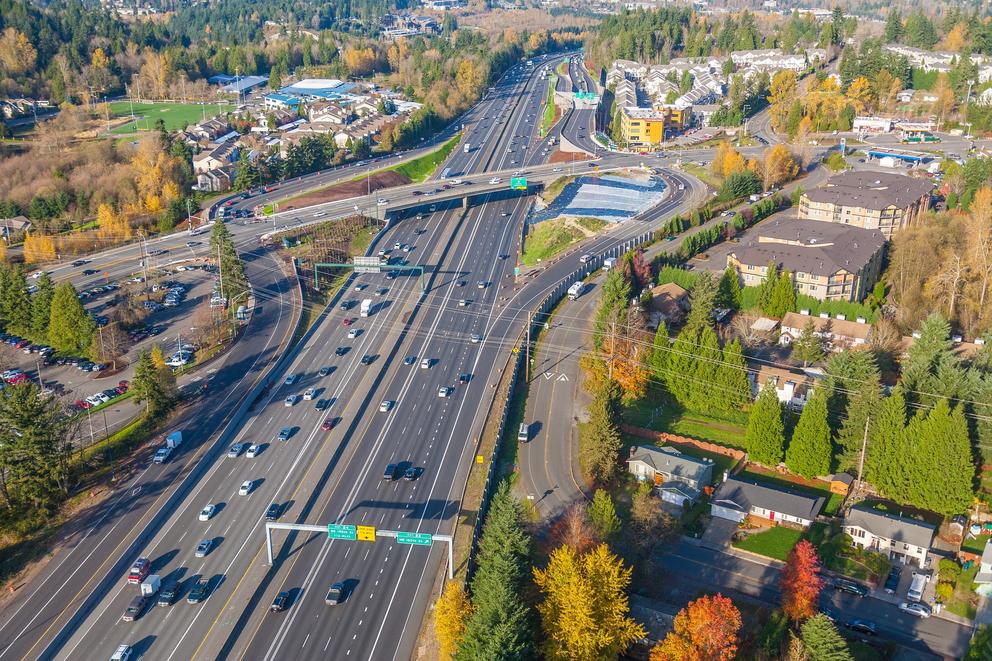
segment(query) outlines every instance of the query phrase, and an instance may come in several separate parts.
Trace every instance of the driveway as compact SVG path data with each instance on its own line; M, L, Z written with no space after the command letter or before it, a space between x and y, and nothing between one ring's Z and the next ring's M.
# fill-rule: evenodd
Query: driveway
M738 523L733 521L717 517L713 517L703 534L701 540L701 546L715 550L722 551L730 546L734 534L738 529Z

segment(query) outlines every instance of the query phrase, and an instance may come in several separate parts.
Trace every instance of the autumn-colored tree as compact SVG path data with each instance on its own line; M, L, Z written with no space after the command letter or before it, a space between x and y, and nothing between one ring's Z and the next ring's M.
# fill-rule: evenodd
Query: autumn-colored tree
M608 333L604 339L603 345L604 357L608 373L612 374L612 380L621 387L622 394L621 399L628 403L642 398L646 393L649 375L643 356L645 350L642 346L623 334Z
M724 140L718 145L717 151L711 164L711 169L716 176L726 177L734 173L745 170L747 166L747 162L743 155L732 147L729 141Z
M29 232L24 235L23 249L24 259L26 263L36 263L54 260L56 257L55 243L53 237L39 232L33 233Z
M128 240L132 235L130 224L123 214L117 213L111 205L107 203L102 203L98 206L97 213L97 222L98 226L97 235L100 239L111 242L122 241Z
M533 569L535 583L544 596L538 608L545 637L542 647L544 658L554 660L587 660L617 658L631 643L646 635L641 625L628 616L629 606L626 589L630 582L632 568L625 566L621 558L613 554L605 544L600 545L581 556L568 546L561 546L552 552L547 569Z
M958 22L952 29L948 31L943 40L938 46L942 50L953 52L961 52L968 40L967 29L967 24L964 22Z
M868 79L861 75L853 80L847 91L846 95L849 102L854 108L857 114L861 114L874 106L874 92Z
M439 658L444 661L452 658L465 632L466 623L472 611L472 605L461 582L449 580L445 585L442 593L436 602L434 614L434 628L439 644Z
M763 172L764 186L766 190L795 178L799 171L799 165L792 153L786 145L780 143L765 150Z
M16 76L34 70L37 57L37 52L28 37L12 27L6 27L0 35L0 71L12 76Z
M789 553L781 578L782 604L783 612L794 622L799 623L814 615L818 610L818 599L823 583L819 573L820 563L816 548L807 540L800 540Z
M150 351L150 358L152 363L156 369L161 370L166 369L166 360L162 349L159 344L154 344Z
M564 514L555 521L551 528L550 535L557 545L564 545L570 547L578 553L584 553L591 549L596 543L596 534L591 525L584 504L578 501L567 509Z
M703 596L691 602L675 616L673 630L652 650L651 661L730 661L735 658L738 644L738 635L742 622L740 613L729 598L719 594L712 596Z
M773 128L780 132L786 132L788 116L794 101L797 99L798 87L798 81L796 73L791 70L784 70L776 73L772 79L769 89L768 101L770 105L769 110Z
M0 240L0 263L6 262L7 256L7 245L5 241Z

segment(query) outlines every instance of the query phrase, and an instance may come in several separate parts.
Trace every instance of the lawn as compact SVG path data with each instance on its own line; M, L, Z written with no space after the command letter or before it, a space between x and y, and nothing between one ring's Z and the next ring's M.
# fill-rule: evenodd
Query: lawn
M733 542L733 547L779 560L784 562L789 552L804 536L803 531L781 526L776 526L762 532L750 535L739 541Z
M412 182L419 183L424 181L434 173L438 166L442 164L457 145L461 138L461 133L448 141L438 149L429 153L398 165L387 168L409 178Z
M229 104L137 103L133 103L134 122L129 122L112 130L112 134L129 134L138 131L154 131L156 120L163 119L166 130L174 131L210 118L233 111L236 106ZM132 113L132 104L128 101L117 101L110 104L112 117L129 117Z
M539 262L555 256L573 244L597 233L606 226L607 222L593 218L575 218L565 217L545 221L530 226L526 235L522 260L527 266L533 266Z
M976 537L969 534L962 543L961 548L962 551L973 553L980 556L984 551L986 543L992 538L992 534L981 534Z
M545 202L550 204L561 193L565 186L576 180L576 176L563 176L556 179L546 186L540 195Z
M552 74L550 80L549 90L545 105L541 128L541 136L547 135L554 122L555 115L554 94L557 78L556 74Z
M738 420L722 419L683 409L658 388L652 388L646 397L631 404L624 412L624 421L632 425L654 430L668 432L731 447L742 448L747 419L742 415Z
M721 188L723 183L723 179L713 174L711 170L694 163L684 163L682 168L685 172L698 178L708 185L717 190Z
M962 570L960 576L956 582L954 591L950 599L944 606L950 612L969 619L975 619L979 599L976 593L974 580L979 568L979 564L975 563L967 570Z

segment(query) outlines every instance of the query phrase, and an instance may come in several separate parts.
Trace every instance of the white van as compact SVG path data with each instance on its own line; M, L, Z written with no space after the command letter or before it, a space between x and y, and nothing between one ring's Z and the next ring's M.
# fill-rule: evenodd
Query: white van
M913 572L913 579L907 595L909 600L918 602L921 601L923 593L930 579L930 575L921 573Z
M518 431L517 440L521 442L527 442L529 439L529 425L526 423L521 423Z

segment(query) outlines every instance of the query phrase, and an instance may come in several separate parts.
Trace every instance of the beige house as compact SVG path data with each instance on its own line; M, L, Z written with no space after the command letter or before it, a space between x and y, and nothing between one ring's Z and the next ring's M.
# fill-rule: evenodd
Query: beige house
M812 393L814 386L812 377L801 370L791 370L768 365L751 363L748 372L753 397L757 398L763 388L770 384L774 389L777 397L782 405L795 412L801 412Z
M822 187L803 193L799 207L799 218L849 225L870 230L878 230L888 239L896 232L917 222L929 208L932 185L930 181L901 175L871 171L850 171L831 177Z
M769 262L790 272L798 292L820 300L860 301L868 294L880 276L885 246L885 236L879 231L822 222L813 222L784 217L761 224L746 234L747 238L733 248L727 258L727 265L735 268L745 286L758 286L766 279Z
M844 532L852 538L852 545L884 554L891 559L904 564L912 564L922 567L926 564L927 556L936 531L935 526L924 522L890 513L879 511L859 503L851 508L844 520Z
M810 316L807 310L802 310L798 313L789 312L784 315L781 324L781 334L779 338L779 344L788 345L799 338L804 328L809 321L813 322L814 334L826 342L828 349L832 351L838 351L855 348L865 345L869 340L871 336L872 327L865 319L860 317L853 321L849 320L843 315L838 315L832 319L827 313L823 313L819 316Z

